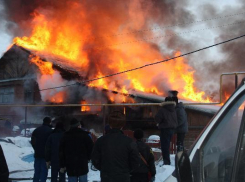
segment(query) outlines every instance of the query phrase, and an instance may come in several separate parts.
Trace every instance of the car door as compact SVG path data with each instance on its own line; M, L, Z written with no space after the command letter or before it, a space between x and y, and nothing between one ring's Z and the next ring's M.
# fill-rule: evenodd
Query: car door
M245 91L243 91L229 104L219 117L206 136L202 143L200 147L196 152L194 157L192 161L192 167L193 171L194 181L199 182L226 182L235 181L235 173L240 174L244 174L245 155L244 152L241 152L245 146L245 142L242 137L243 131L244 116ZM239 181L245 181L242 175L238 175L244 180ZM245 138L245 132L244 134L244 140ZM240 159L242 161L239 164ZM240 157L239 160L236 158ZM238 167L236 166L238 163Z

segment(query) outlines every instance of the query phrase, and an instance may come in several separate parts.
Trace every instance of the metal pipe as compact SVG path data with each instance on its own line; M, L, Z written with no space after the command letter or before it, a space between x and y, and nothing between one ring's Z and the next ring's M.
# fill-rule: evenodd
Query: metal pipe
M235 90L237 88L238 84L238 76L239 75L235 74Z
M26 134L27 120L27 107L25 107L25 135L24 135L26 138Z
M231 75L235 75L235 90L237 88L238 82L237 84L238 80L238 75L243 74L245 74L245 72L233 72L231 73L225 73L221 74L220 79L220 102L217 104L221 104L222 102L222 77L224 76Z
M105 135L105 130L104 129L105 129L106 115L106 106L103 106L103 134Z
M68 104L46 105L24 105L26 104L20 105L10 105L0 105L0 107L73 107L90 106L113 106L111 107L120 106L161 106L170 104L174 104L175 105L176 103L172 101L166 101L168 102L154 103L123 103L107 104Z

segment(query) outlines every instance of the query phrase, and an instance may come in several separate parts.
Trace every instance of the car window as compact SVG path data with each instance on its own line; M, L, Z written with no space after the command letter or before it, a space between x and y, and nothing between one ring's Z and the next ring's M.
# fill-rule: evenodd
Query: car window
M245 107L244 109L242 121L241 129L242 127L242 129L239 142L237 153L238 153L237 162L237 168L236 168L234 177L236 182L244 182L245 180Z
M242 118L245 98L245 93L235 100L230 105L225 111L216 123L201 147L201 156L200 154L201 162L201 169L203 181L208 182L226 181L230 181L235 152L238 136Z

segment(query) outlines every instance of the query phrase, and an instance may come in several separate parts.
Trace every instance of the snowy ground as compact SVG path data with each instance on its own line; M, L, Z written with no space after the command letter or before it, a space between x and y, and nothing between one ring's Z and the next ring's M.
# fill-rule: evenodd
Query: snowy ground
M0 141L0 143L3 149L10 173L10 178L18 179L20 178L24 178L31 179L33 176L33 168L34 164L33 159L34 161L33 154L33 150L30 144L30 138L22 137L8 137L3 139L10 142L9 143L2 141ZM173 172L174 168L174 155L171 155L171 164L173 165L167 166L160 166L161 163L162 165L162 161L158 162L156 162L156 168L157 172L156 177L156 181L154 182L162 182ZM89 170L88 176L88 180L89 182L100 181L100 176L99 171L94 171L90 169L91 164L89 164L90 172ZM49 171L49 178L50 176L50 169ZM32 180L25 180L29 182ZM15 182L19 181L21 180L15 180L17 181ZM49 181L51 180L46 180Z

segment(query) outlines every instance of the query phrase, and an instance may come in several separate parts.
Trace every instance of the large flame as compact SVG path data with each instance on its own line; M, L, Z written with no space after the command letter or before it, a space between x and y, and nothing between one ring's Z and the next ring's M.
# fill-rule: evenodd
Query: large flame
M32 14L33 18L31 26L32 30L30 35L23 37L15 37L14 43L30 50L53 55L64 58L67 62L65 64L72 66L78 71L80 75L88 79L92 79L142 66L151 63L167 58L167 56L163 56L160 50L153 47L151 42L146 40L139 43L134 43L137 39L135 34L131 33L120 36L101 36L113 31L118 31L123 28L120 21L111 22L109 29L100 29L96 33L96 26L100 20L94 19L89 19L84 10L82 3L68 1L66 11L59 12L58 8L55 12L36 10L36 13ZM132 90L153 93L166 96L168 90L173 89L180 91L179 97L182 99L205 102L210 102L210 99L205 98L205 93L197 89L194 85L195 81L193 68L188 65L188 61L182 57L174 60L129 72L115 76L97 80L88 84L92 87L98 87L127 94ZM54 74L51 72L49 73L43 70L39 60L35 58L31 60L39 66L42 74ZM154 33L150 31L146 34L151 37ZM126 101L122 94L121 103ZM55 102L62 102L62 99L55 99ZM176 51L176 56L182 54L178 51ZM131 27L125 26L127 32ZM117 100L110 95L112 101ZM124 45L122 44L126 42L132 42ZM140 22L136 25L140 27ZM58 16L63 14L67 16Z
M30 56L31 60L30 61L38 66L41 73L42 74L53 75L54 73L54 71L52 67L53 64L50 62L45 62L41 60L38 56Z

